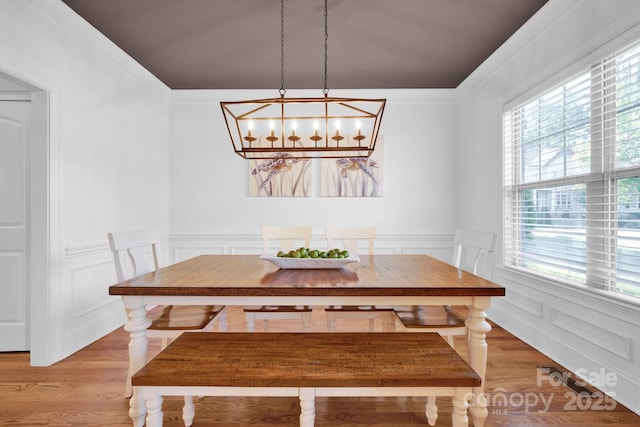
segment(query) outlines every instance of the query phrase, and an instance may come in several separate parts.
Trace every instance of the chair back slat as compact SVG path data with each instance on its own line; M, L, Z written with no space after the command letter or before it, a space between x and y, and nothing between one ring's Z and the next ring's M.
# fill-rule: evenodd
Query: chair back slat
M268 254L272 250L270 246L272 240L278 240L279 250L286 252L301 246L309 247L313 231L313 226L262 226L263 249L263 253Z
M458 268L471 272L477 275L482 275L486 266L486 262L489 254L495 251L497 237L495 233L470 230L460 229L456 229L454 234L453 245L453 254L451 263Z
M325 236L327 240L327 246L329 250L340 246L351 253L358 254L362 254L359 247L359 243L366 240L368 244L368 254L373 254L376 235L376 226L359 226L349 227L327 226L325 228Z
M160 265L159 261L160 257L160 238L159 233L155 230L142 230L138 231L130 231L124 232L108 233L109 243L114 256L117 278L119 282L127 280L158 269Z

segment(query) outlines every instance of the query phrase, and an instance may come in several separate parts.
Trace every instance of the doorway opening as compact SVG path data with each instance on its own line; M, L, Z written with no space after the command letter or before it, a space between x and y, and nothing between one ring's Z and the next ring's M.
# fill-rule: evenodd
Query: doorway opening
M0 286L10 288L17 304L24 305L12 307L9 319L0 319L0 338L4 339L6 333L15 335L8 342L15 346L14 351L30 351L32 366L45 366L51 364L54 349L50 346L52 327L49 316L50 298L49 288L50 278L50 237L49 233L50 213L49 195L50 187L49 176L50 170L49 157L49 95L48 91L0 69L0 103L3 107L4 129L7 135L1 148L6 164L10 164L9 155L16 163L5 169L4 183L0 188L0 203L6 207L0 210L0 233L4 233L3 240L13 247L0 247L0 271L3 282ZM2 350L11 351L10 347Z

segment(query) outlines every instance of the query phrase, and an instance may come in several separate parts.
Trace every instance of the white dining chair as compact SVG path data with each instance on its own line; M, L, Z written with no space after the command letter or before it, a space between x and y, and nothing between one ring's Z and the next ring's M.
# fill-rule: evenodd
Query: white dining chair
M244 311L246 320L247 330L252 333L255 329L255 321L262 321L263 327L263 331L267 332L269 328L269 320L303 320L303 331L309 331L311 327L311 320L312 306L272 306L264 305L262 306L245 306ZM312 226L263 226L261 231L263 242L263 254L269 254L274 251L279 251L288 252L293 249L296 249L302 246L309 248L313 230ZM279 242L276 250L270 246L273 241Z
M450 346L454 348L454 336L467 336L468 331L465 325L465 318L456 313L451 306L393 306L396 316L407 332L437 332L446 339ZM480 276L484 273L489 255L495 251L497 237L495 233L460 229L455 229L453 241L453 248L451 264L457 268ZM426 408L426 414L429 425L434 426L437 418L437 408L435 396L428 396Z
M162 340L161 347L165 348L170 341L187 331L194 332L211 331L217 322L220 331L226 331L226 313L225 306L199 305L169 305L149 307L146 316L152 322L146 333L148 338L158 338ZM160 268L160 236L156 230L141 230L139 231L132 231L108 233L108 239L114 259L117 279L119 283L156 270ZM132 393L131 380L132 371L129 369L125 387L125 397L130 397ZM192 405L191 397L185 395L185 406Z
M351 227L333 226L325 226L325 234L328 250L336 248L347 250L350 254L361 255L373 255L374 251L376 235L376 226L355 226ZM328 331L335 331L336 319L367 319L369 322L369 329L372 333L375 329L375 319L381 319L384 331L391 331L395 330L395 317L393 308L390 306L378 306L370 305L360 306L340 305L324 306ZM360 249L360 243L366 243L366 250Z

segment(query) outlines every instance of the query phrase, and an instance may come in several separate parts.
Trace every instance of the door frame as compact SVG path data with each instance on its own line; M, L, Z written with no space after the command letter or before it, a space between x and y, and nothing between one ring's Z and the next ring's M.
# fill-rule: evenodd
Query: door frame
M30 366L48 366L58 360L60 352L61 332L61 315L55 315L56 301L60 299L59 273L61 261L59 215L59 130L59 92L53 84L22 69L15 69L12 63L4 62L0 57L0 76L23 86L25 90L31 92L30 120L28 133L29 143L29 196L27 200L27 222L28 228L26 277L29 309Z

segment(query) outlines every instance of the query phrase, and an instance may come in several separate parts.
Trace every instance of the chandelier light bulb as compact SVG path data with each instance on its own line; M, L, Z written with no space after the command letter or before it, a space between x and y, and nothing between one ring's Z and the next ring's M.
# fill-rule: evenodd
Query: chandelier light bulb
M248 121L247 127L248 131L246 137L245 135L244 140L248 142L250 148L253 142L257 140L256 139L252 134L253 125L253 121L251 120Z
M344 137L340 135L340 128L341 124L339 120L336 120L335 123L335 127L336 131L335 135L330 138L339 143Z
M270 120L269 123L270 134L265 138L269 141L273 143L273 142L278 140L279 139L276 135L275 137L275 130L274 132L275 126L275 122L272 120Z
M355 122L355 124L357 133L354 138L354 139L359 142L365 139L366 138L365 136L361 134L361 123L359 120Z
M288 140L293 142L295 144L296 142L300 140L300 139L301 138L296 135L297 123L296 121L292 121L291 124L291 134L288 138Z
M313 125L314 133L312 137L311 135L311 140L315 142L317 145L318 141L322 140L322 137L318 135L319 122L316 120L313 121Z

